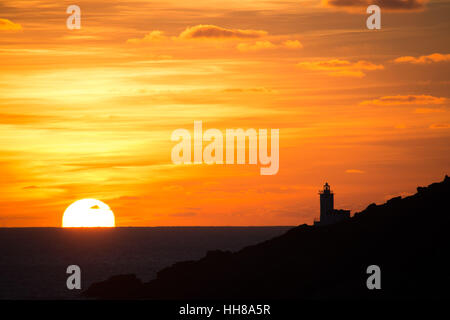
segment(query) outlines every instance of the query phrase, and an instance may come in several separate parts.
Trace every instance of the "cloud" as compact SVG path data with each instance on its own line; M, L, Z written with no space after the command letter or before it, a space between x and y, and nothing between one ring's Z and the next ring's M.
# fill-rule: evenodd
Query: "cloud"
M344 172L349 173L353 173L360 174L365 173L365 171L357 169L348 169Z
M280 44L275 44L269 41L257 41L254 43L241 43L237 45L237 49L242 52L256 51L268 49L283 48L292 49L296 49L303 48L303 45L297 40L287 40Z
M0 124L13 125L27 125L39 123L44 123L50 121L57 120L58 118L51 116L30 115L28 114L18 114L0 113Z
M61 37L62 40L66 40L70 41L77 40L100 40L104 39L104 38L100 36L88 35L66 35Z
M237 49L242 52L257 51L265 49L272 49L277 47L276 45L269 41L257 41L254 43L242 43L238 44Z
M424 9L429 0L322 0L322 6L326 7L339 9L352 12L356 12L357 11L363 14L367 14L365 10L361 10L361 8L366 8L370 5L378 5L382 10L393 11L418 11Z
M304 69L316 71L322 71L327 72L329 75L336 76L365 77L365 74L363 71L369 71L385 69L383 65L377 65L367 61L361 60L354 63L344 60L336 59L332 59L332 60L305 62L298 63L297 66Z
M268 32L261 30L254 30L230 29L212 25L197 25L192 27L188 27L177 36L166 36L164 31L156 30L149 32L142 38L132 38L127 40L126 43L137 44L159 42L165 40L175 41L180 40L203 39L212 39L210 40L227 39L232 40L237 39L246 41L239 44L235 47L242 52L250 52L263 50L280 48L293 49L299 49L304 47L299 40L291 39L274 43L268 40L260 40L253 42L251 40L261 38L268 36Z
M447 124L443 123L441 124L434 124L430 125L430 128L433 129L446 129L450 128L450 124Z
M283 42L284 47L289 48L295 49L296 48L303 48L303 46L299 40L287 40Z
M165 36L163 31L158 30L154 30L145 35L143 38L135 38L129 39L128 38L127 43L132 43L136 44L148 42L152 42L159 41L167 39L167 37Z
M435 54L426 55L418 57L417 58L412 56L403 56L395 59L394 62L398 63L402 63L423 64L428 64L442 62L449 62L450 60L450 54L446 54L434 53Z
M393 96L385 96L375 99L362 101L359 105L375 105L386 106L399 105L410 104L427 105L431 105L429 104L435 105L444 104L448 100L444 97L436 97L429 95L397 95Z
M23 187L24 190L36 189L40 188L38 186L33 185L29 186Z
M419 114L423 114L436 113L445 112L445 110L444 109L428 108L416 108L414 112L415 113Z
M123 200L137 200L141 198L137 196L122 196L116 199Z
M255 93L269 93L273 92L273 90L269 88L263 87L253 87L249 88L228 88L223 90L224 92L228 92L235 93L235 92L240 93L246 93L250 92Z
M192 27L188 27L177 36L169 37L165 35L163 31L155 30L148 33L142 38L132 38L125 41L128 43L137 44L154 42L158 42L164 40L178 40L201 39L252 39L264 37L268 34L266 31L260 30L252 30L228 29L213 25L197 25ZM258 50L268 46L276 47L268 41L259 41L252 45L244 44L241 47L242 51ZM294 41L288 44L292 47L300 45Z
M15 31L22 30L22 26L20 24L16 23L13 22L7 19L1 19L0 17L0 31Z
M267 31L257 30L252 30L230 29L224 28L213 25L197 25L195 26L186 28L179 36L179 38L184 39L210 38L217 39L237 38L246 39L259 38L267 35Z

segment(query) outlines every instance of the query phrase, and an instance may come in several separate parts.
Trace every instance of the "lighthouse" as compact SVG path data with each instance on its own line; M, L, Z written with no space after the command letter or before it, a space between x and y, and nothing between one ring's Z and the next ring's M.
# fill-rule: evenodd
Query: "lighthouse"
M331 215L334 209L334 193L330 190L330 186L327 181L320 192L319 190L320 200L320 221L325 221L327 220L327 216Z
M320 221L314 221L314 225L325 225L335 223L340 221L345 220L350 218L350 210L338 210L334 209L334 194L331 189L327 181L322 188L324 189L319 191L320 201Z

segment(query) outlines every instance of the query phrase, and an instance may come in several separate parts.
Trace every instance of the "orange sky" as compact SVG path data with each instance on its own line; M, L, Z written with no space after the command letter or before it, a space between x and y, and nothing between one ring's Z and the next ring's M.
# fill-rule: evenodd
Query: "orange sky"
M312 222L319 209L317 190L328 180L335 192L336 207L360 210L372 202L382 202L393 196L413 193L416 186L440 180L450 171L449 73L450 69L450 1L420 1L380 0L382 30L366 30L364 1L258 1L254 0L200 1L7 1L0 2L0 226L60 226L64 209L76 199L93 198L106 202L115 213L117 226L210 225L292 225ZM202 120L204 129L249 128L280 128L280 165L278 175L262 177L256 165L174 165L171 161L171 132L179 127L193 131L193 120ZM68 30L66 9L71 3L81 7L81 30Z

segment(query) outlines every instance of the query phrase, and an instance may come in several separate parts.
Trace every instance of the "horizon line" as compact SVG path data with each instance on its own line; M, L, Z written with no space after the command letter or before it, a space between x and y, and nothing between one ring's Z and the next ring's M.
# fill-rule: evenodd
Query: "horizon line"
M235 225L237 226L231 225L221 225L213 226L215 225L207 226L197 226L193 225L191 226L126 226L104 227L69 227L47 226L36 226L14 227L0 227L0 229L22 229L41 228L64 229L105 229L128 228L234 228L247 228L256 227L260 228L265 227L295 227L299 225Z

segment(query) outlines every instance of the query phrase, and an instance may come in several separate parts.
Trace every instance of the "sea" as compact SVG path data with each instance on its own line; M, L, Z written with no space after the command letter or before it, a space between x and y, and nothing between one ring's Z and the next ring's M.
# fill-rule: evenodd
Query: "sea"
M82 299L81 292L95 282L103 281L114 275L125 274L135 274L144 282L155 278L158 271L179 261L194 260L204 257L209 250L225 250L236 251L244 247L258 243L283 234L292 227L284 226L280 227L127 227L105 228L0 228L0 300L29 300ZM66 282L69 275L66 268L71 265L78 265L81 271L81 290L67 288Z

